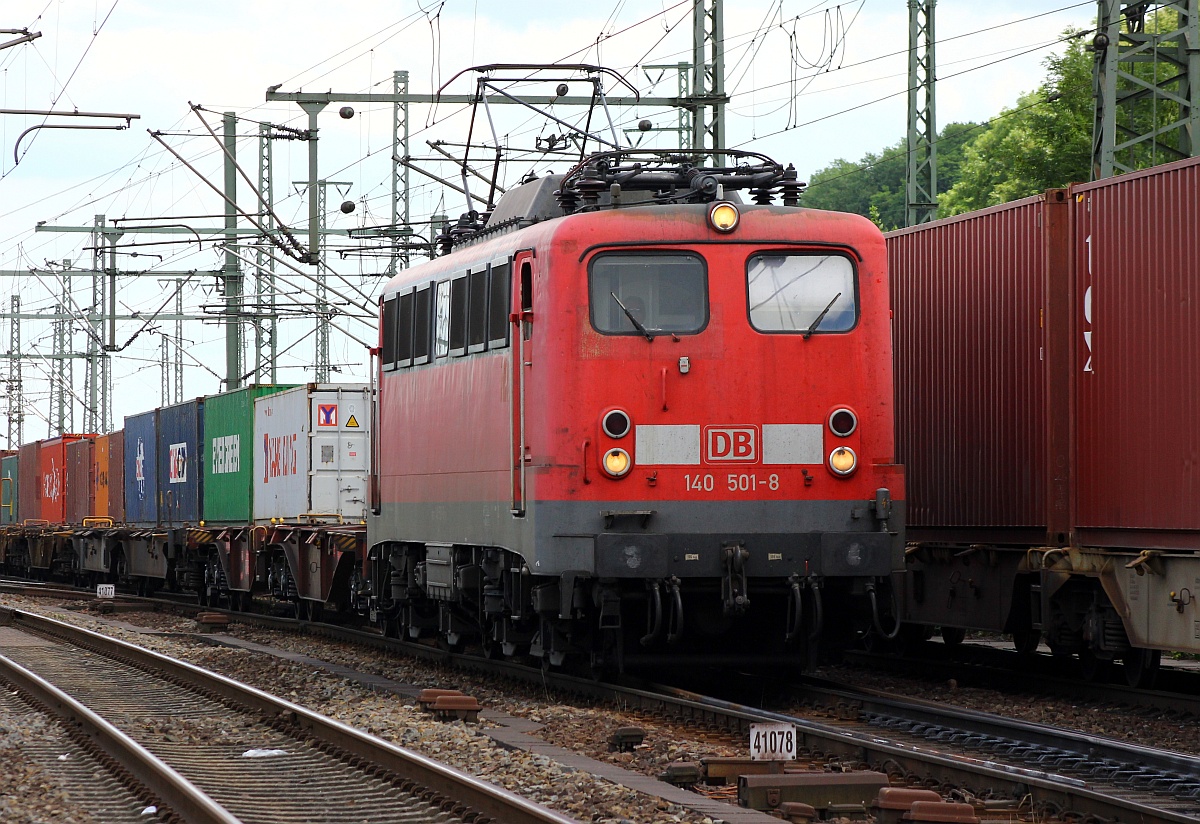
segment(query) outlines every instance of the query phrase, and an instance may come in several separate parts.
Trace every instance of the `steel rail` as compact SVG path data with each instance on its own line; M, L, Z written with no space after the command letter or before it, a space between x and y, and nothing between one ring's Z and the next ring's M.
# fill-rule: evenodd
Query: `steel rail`
M851 702L861 712L882 720L901 720L930 725L945 725L948 720L958 729L995 739L1010 739L1044 748L1048 747L1085 754L1094 759L1104 759L1151 767L1159 770L1176 771L1200 780L1200 757L1120 741L1098 736L951 706L918 698L893 694L810 677L793 689L806 696L817 696L837 702Z
M53 714L88 737L106 754L116 762L168 809L190 824L241 824L241 820L220 805L196 786L127 735L66 693L0 653L0 675L17 688L31 696Z
M578 824L576 820L547 809L504 789L377 738L303 707L226 677L132 644L43 616L10 607L0 606L0 622L52 635L110 656L119 656L139 667L155 670L264 716L284 719L299 730L349 755L377 765L467 809L503 824Z

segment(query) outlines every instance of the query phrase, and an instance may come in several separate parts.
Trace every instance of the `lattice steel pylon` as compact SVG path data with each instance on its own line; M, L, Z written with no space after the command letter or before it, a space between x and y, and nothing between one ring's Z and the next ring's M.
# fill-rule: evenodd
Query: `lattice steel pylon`
M67 316L71 301L71 273L64 269L61 276L62 284L62 298L56 309L57 317L53 324L53 357L51 365L51 395L50 414L48 418L48 438L74 430L73 377L72 359L67 356L71 354L71 321Z
M275 275L275 260L270 251L270 241L264 237L258 244L256 252L255 305L253 313L254 345L254 359L253 382L275 384L277 376L277 325ZM272 124L261 123L259 135L259 191L266 208L261 223L269 233L275 230L272 166Z
M724 91L724 46L722 0L696 0L693 12L693 50L691 95L693 116L691 142L692 148L712 150L714 162L721 163L720 150L725 149L725 106L728 101Z
M1200 155L1200 0L1181 0L1152 3L1142 0L1098 0L1097 32L1093 39L1095 111L1092 159L1092 179L1100 179L1166 162Z
M327 278L330 271L325 264L326 210L327 202L326 191L328 186L349 187L353 184L345 181L317 180L319 229L317 234L322 240L319 245L316 284L317 321L314 366L316 383L329 383L331 368L329 346L332 308L328 300Z
M935 0L909 0L909 48L906 200L906 226L913 226L935 219L937 210L936 123Z
M8 362L7 401L8 424L7 431L7 445L9 449L16 449L23 441L24 400L23 396L22 375L20 309L20 296L15 294L11 296L10 346Z
M393 73L393 90L398 99L393 105L393 150L396 157L409 157L409 105L406 99L409 93L409 71L398 70ZM392 163L392 200L391 223L394 239L400 240L399 228L410 226L410 172L408 166L402 163ZM387 274L395 275L398 267L407 268L409 261L408 252L394 250L389 262Z

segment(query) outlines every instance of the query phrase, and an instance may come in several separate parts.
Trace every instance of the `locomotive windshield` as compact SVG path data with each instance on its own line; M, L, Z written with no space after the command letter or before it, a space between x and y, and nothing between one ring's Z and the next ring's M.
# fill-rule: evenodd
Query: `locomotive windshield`
M702 257L691 253L664 252L660 253L608 253L597 255L590 264L590 313L593 327L601 333L653 336L657 334L695 334L705 327L708 317L706 267Z
M857 307L854 267L849 259L840 255L762 253L750 257L747 268L750 322L755 329L766 332L792 332L804 334L850 331L856 323Z

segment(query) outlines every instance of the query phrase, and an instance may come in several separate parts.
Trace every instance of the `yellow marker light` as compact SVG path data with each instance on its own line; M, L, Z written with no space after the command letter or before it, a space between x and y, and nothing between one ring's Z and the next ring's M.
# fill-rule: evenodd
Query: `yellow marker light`
M618 448L609 449L604 455L603 460L603 469L611 476L617 478L622 477L628 473L632 466L632 461L629 455L625 450Z
M726 202L718 202L709 210L709 221L712 228L719 232L726 233L732 232L736 227L740 218L739 212L734 204Z
M842 476L848 476L856 469L857 463L857 457L854 451L850 447L840 446L831 452L829 458L829 468L836 474Z

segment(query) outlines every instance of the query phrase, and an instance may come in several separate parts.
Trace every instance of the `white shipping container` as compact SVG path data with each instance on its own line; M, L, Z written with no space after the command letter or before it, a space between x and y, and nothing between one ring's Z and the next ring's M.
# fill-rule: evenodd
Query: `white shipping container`
M372 405L371 389L364 385L311 384L255 399L254 497L252 514L257 524L273 520L293 523L363 523L367 514L370 465L369 456Z

